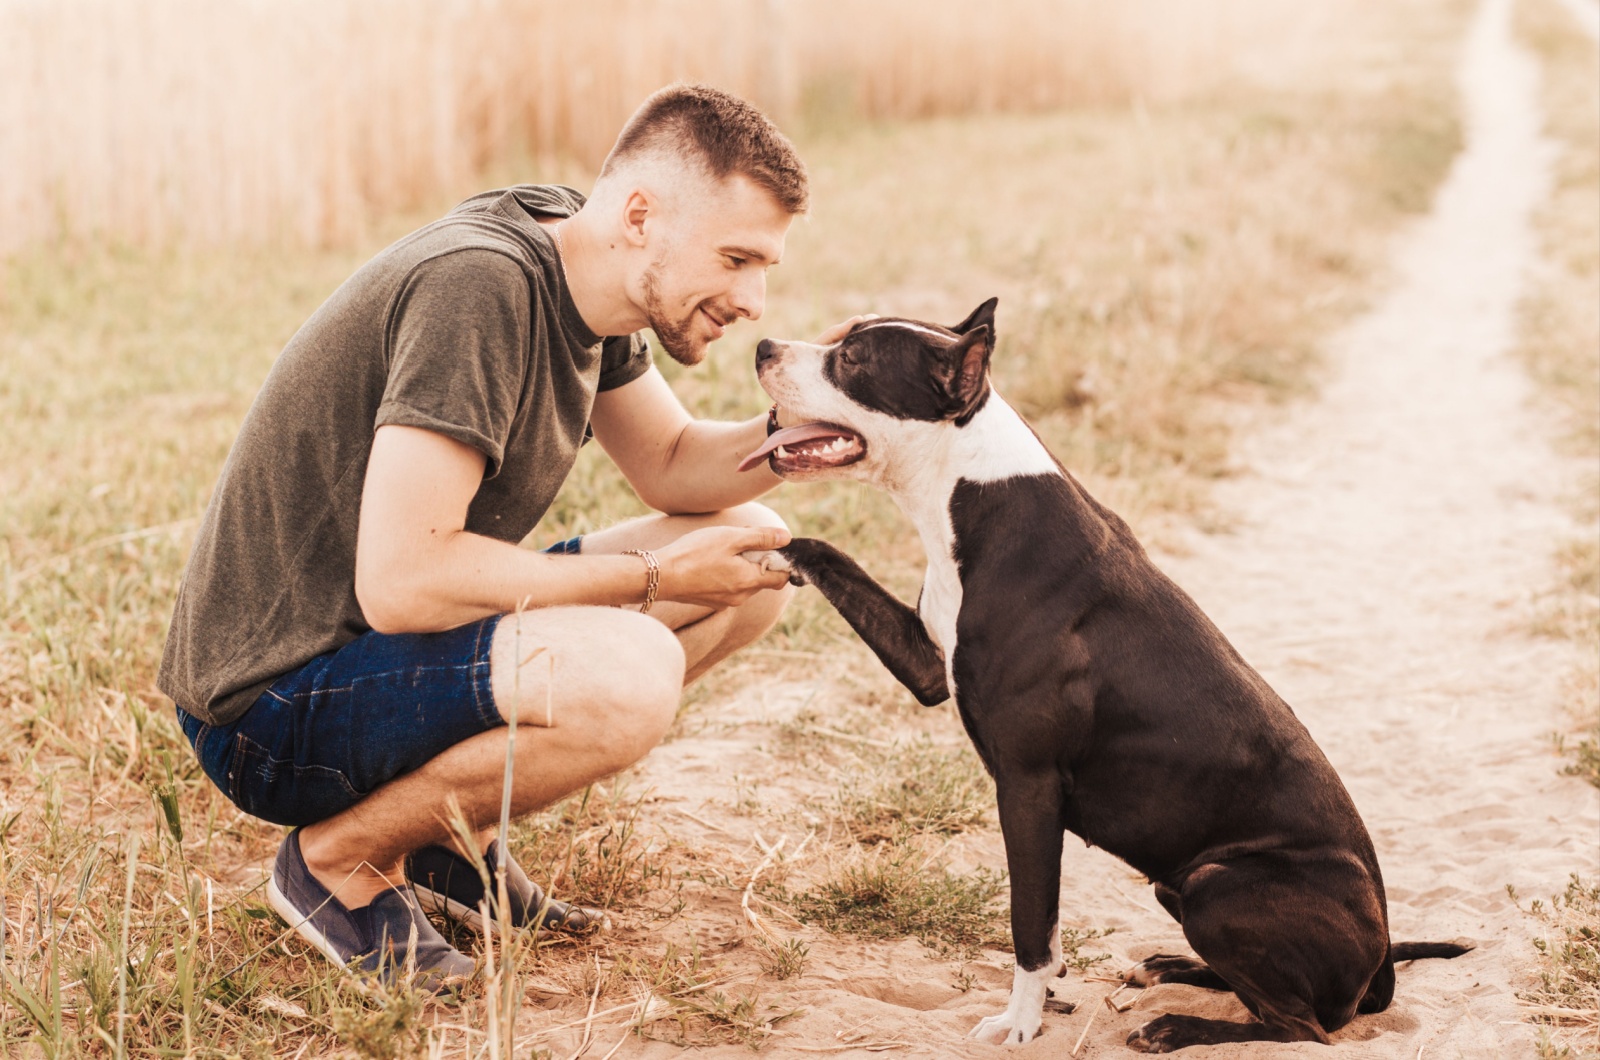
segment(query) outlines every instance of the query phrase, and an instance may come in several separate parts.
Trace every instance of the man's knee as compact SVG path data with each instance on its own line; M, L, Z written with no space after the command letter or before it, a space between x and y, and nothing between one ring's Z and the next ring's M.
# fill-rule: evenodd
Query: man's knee
M663 737L675 718L684 683L686 660L682 644L670 629L649 617L628 611L618 611L619 636L607 661L609 693L605 708L616 731L635 734L642 744L634 758L641 757Z
M682 647L670 630L646 616L616 608L598 607L551 608L503 618L496 630L491 667L491 682L497 710L508 721L514 711L519 723L556 726L584 725L625 711L641 731L665 730L674 716L683 683L685 660Z
M779 514L763 504L752 501L726 509L721 513L729 525L756 527L769 527L787 529L787 524Z

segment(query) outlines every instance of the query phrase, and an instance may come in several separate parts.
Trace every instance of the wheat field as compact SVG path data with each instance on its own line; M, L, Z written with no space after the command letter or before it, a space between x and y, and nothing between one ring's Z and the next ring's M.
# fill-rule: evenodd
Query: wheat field
M1112 5L1088 0L1008 0L976 16L967 4L900 0L595 0L580 4L539 0L149 0L0 0L0 253L67 235L135 244L273 242L326 246L350 242L380 218L447 196L464 197L495 164L566 157L593 167L624 118L649 92L673 80L704 80L756 101L786 125L1057 108L1071 105L1173 101L1210 91L1252 65L1291 69L1314 51L1335 6L1326 0L1290 5L1264 0L1140 0Z

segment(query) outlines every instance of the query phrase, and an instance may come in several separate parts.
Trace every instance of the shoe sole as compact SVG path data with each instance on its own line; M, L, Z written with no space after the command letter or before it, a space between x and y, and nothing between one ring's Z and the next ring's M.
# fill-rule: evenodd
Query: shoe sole
M334 964L353 974L350 968L350 958L341 957L325 936L312 925L309 918L293 905L278 888L274 877L269 877L267 888L268 902L302 939L309 943Z

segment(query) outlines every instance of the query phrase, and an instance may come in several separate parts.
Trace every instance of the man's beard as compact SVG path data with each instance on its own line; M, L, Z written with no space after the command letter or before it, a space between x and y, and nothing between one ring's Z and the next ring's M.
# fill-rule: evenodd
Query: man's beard
M663 262L657 261L649 266L643 276L642 283L647 321L665 350L675 361L687 366L696 365L704 359L706 348L704 344L696 344L691 335L696 309L691 310L685 319L678 321L669 320L660 292L660 268Z

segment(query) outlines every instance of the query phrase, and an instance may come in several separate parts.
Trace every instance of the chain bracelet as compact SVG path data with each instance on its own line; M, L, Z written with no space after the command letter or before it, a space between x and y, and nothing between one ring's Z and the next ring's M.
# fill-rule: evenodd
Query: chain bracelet
M624 550L623 555L635 555L640 557L645 561L647 568L647 582L644 602L638 613L642 614L647 613L656 600L660 584L660 565L658 559L652 551L641 549Z

